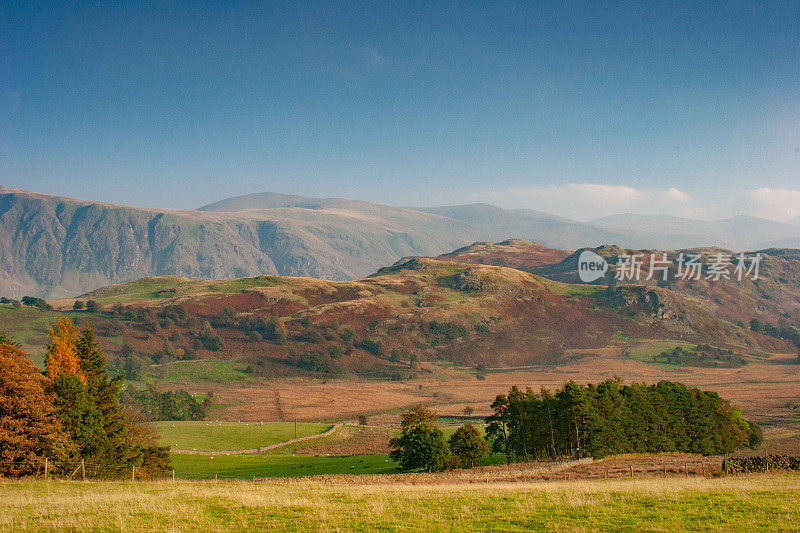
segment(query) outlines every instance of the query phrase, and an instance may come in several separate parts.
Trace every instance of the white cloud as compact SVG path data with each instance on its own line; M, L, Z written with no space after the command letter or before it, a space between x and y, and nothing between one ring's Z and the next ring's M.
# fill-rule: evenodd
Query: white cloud
M758 189L750 190L745 192L745 210L754 215L770 219L782 221L788 221L800 217L800 190L774 189L763 187Z
M639 189L627 186L584 183L571 184L545 187L517 188L510 188L490 194L492 201L503 207L535 209L583 221L620 213L657 214L668 214L676 216L687 216L689 212L696 213L697 208L692 205L692 199L689 194L676 188L661 190Z

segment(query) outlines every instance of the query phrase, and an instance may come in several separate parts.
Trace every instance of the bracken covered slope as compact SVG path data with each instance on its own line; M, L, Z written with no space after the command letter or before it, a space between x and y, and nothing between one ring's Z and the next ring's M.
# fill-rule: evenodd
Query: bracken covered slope
M784 342L751 332L714 316L698 300L658 287L623 287L610 291L599 287L564 284L511 268L414 258L399 262L359 281L330 281L307 278L270 276L210 281L201 281L172 277L150 278L97 290L80 298L97 300L106 310L92 318L100 333L108 332L120 339L108 349L114 353L123 345L160 363L178 359L228 358L249 363L257 374L276 376L303 373L352 373L377 377L420 372L414 362L447 361L467 366L492 368L558 364L593 350L602 350L626 338L675 339L699 343L711 342L744 353L773 350L789 351ZM60 309L71 310L73 299L52 302Z

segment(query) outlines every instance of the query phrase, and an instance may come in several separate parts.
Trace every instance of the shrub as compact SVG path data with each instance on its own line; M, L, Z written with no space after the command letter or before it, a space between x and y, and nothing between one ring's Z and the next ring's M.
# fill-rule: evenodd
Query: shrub
M332 359L337 360L341 358L345 354L346 350L342 346L336 345L330 345L327 350L329 355Z
M24 305L37 308L41 310L51 310L53 309L51 305L47 303L44 299L36 297L28 296L23 296L20 302Z
M443 322L433 321L429 323L430 332L435 335L443 336L449 339L454 339L467 336L467 331L464 327L454 323L448 322Z
M379 341L369 339L365 339L356 346L360 348L377 356L382 356L385 354L383 344Z

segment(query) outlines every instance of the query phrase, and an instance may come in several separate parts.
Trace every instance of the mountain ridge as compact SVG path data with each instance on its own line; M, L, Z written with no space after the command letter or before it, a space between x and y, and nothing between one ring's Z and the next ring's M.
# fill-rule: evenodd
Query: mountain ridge
M595 226L532 210L507 210L483 203L425 208L395 207L344 198L318 198L272 193L260 193L224 199L195 210L144 208L49 195L0 186L0 295L19 297L23 295L58 297L85 293L95 288L148 276L173 275L203 279L227 278L271 274L344 280L362 277L405 256L435 256L478 241L498 241L514 237L537 241L552 249L569 249L613 243L630 248L655 248L670 249L699 245L697 236Z

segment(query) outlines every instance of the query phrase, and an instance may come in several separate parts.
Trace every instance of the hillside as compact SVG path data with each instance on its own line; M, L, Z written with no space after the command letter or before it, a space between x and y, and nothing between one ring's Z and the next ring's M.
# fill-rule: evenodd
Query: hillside
M557 263L572 255L569 251L550 248L542 244L518 239L510 239L499 243L489 242L477 242L449 253L440 255L439 259L448 260L457 262L501 266L505 266L529 272L536 267Z
M458 221L415 211L364 204L356 211L339 206L323 209L292 207L269 209L247 214L141 209L31 193L0 187L0 295L18 297L27 294L55 297L79 294L98 287L148 276L172 275L208 279L265 274L302 275L333 279L350 279L363 276L406 255L434 255L474 240L475 230Z
M771 349L787 350L784 342L758 335L715 317L699 301L659 287L629 287L610 292L588 286L563 284L511 268L414 258L405 260L358 281L331 281L308 278L269 276L208 281L171 277L149 278L99 289L80 298L98 301L106 310L100 313L72 312L73 299L53 301L54 305L79 321L91 322L108 341L105 346L121 368L131 356L148 366L180 361L213 360L234 361L260 376L357 374L366 377L406 377L426 372L427 363L447 362L477 369L559 364L611 346L622 346L619 339L680 339L696 343L713 342L748 354Z
M772 248L758 251L762 256L758 280L753 280L746 276L742 279L698 280L674 279L678 263L673 263L667 281L659 280L660 272L649 279L651 257L660 260L665 252L673 261L681 254L701 254L703 263L711 262L716 254L734 254L731 250L716 248L703 248L660 251L640 249L626 249L614 246L603 246L591 249L613 265L618 263L620 254L640 255L642 260L640 285L665 287L676 293L691 297L702 307L717 316L726 320L747 323L754 318L773 325L800 325L800 250ZM581 283L577 273L578 258L583 248L571 254L561 251L567 257L558 257L557 251L549 251L540 244L517 240L498 243L479 243L440 257L448 258L456 254L460 262L501 265L534 273L552 280L567 283ZM593 282L598 285L605 285L612 282L613 275L610 270L605 277ZM548 264L547 258L556 259Z
M24 295L59 297L79 294L106 285L134 280L142 277L170 275L207 279L272 274L342 280L357 279L405 256L434 256L477 241L498 240L514 237L534 240L557 250L612 243L631 248L673 248L726 243L738 248L751 241L770 242L780 238L792 243L800 231L796 226L764 223L747 232L735 231L709 238L695 232L683 233L685 225L659 227L638 222L611 227L581 223L532 210L506 210L486 204L418 208L394 207L353 200L312 198L271 193L261 193L225 199L196 210L147 209L53 196L0 187L0 295L18 298Z

